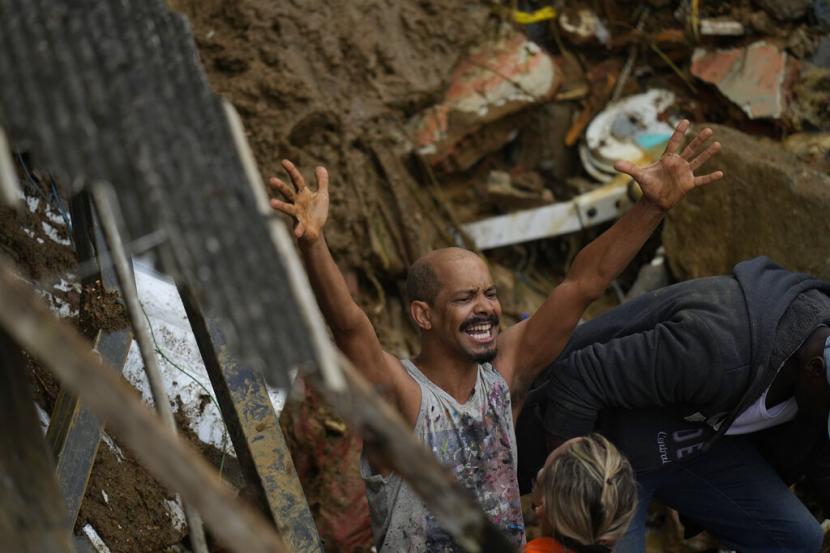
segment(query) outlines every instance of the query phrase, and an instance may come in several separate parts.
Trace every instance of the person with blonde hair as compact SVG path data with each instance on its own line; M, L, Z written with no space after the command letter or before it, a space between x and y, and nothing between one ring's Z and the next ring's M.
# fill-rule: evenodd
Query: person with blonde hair
M602 435L594 433L587 436L571 439L552 451L543 467L539 471L533 492L536 513L541 523L544 536L528 542L524 553L609 553L628 528L636 509L636 483L633 471L627 459Z

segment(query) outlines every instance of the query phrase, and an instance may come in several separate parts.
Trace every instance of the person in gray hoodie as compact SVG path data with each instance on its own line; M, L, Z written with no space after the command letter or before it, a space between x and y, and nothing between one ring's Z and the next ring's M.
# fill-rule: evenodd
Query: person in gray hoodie
M688 529L707 529L728 547L743 552L818 552L823 537L815 518L787 487L800 478L809 478L825 509L830 513L830 454L828 435L830 393L830 285L809 275L787 271L763 256L736 265L731 275L690 280L646 294L578 327L564 352L536 381L517 423L520 488L529 488L528 476L536 473L547 452L566 439L600 430L631 459L639 485L638 509L628 533L614 551L644 551L644 522L652 496L681 512Z

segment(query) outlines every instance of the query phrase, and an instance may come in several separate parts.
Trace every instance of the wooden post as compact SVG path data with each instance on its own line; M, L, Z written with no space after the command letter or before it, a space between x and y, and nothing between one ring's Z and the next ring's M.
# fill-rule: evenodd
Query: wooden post
M69 529L73 527L82 503L95 459L103 430L102 422L68 390L61 388L54 407L46 437L55 457L58 485L67 507ZM106 251L106 246L92 216L88 196L84 191L71 200L71 209L76 249L81 262L93 259ZM99 331L94 341L93 349L99 353L106 364L121 372L125 363L132 340L132 334L128 328L111 331ZM105 290L116 290L117 280L111 267L101 267L99 262L99 271L83 281L87 285L98 279ZM89 300L82 291L81 310L87 308Z
M25 365L18 346L0 329L0 536L3 550L18 553L74 553L65 507L57 486L51 454L44 439L24 371Z
M206 319L194 295L184 286L180 286L179 291L233 444L246 483L259 509L276 524L278 531L293 553L322 553L322 545L276 414L272 405L263 376L252 368L238 362L229 355L224 337L219 326L211 323Z
M287 549L272 527L254 510L236 500L233 493L204 459L159 420L136 395L134 389L110 368L103 365L98 355L90 350L87 342L70 324L56 319L28 285L14 274L11 262L3 256L0 263L0 328L50 370L101 418L121 443L125 444L154 476L198 510L224 545L236 553L287 553ZM37 551L65 551L58 548Z

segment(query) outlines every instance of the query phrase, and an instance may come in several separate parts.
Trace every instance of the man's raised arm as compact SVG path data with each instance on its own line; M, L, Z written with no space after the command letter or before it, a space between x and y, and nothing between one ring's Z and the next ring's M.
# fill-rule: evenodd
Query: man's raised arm
M285 160L281 163L291 179L292 186L275 177L270 178L270 186L280 193L285 200L271 199L272 208L290 215L296 222L294 233L316 298L338 346L357 368L389 399L400 408L400 389L407 384L403 370L392 356L384 352L368 317L352 298L344 278L331 255L323 233L329 210L328 173L324 167L316 167L317 190L313 191L306 184L302 175L290 161Z
M690 122L683 120L677 126L662 157L656 162L641 169L628 162L617 162L614 168L633 177L642 188L643 197L609 229L588 245L577 255L563 282L556 288L533 316L509 329L502 335L498 366L510 384L514 399L514 411L518 412L527 390L537 375L560 354L589 304L601 296L610 284L630 262L659 224L665 213L680 201L691 189L720 179L724 174L720 171L697 177L694 172L721 148L717 141L704 149L704 144L712 135L711 129L705 129L678 154Z

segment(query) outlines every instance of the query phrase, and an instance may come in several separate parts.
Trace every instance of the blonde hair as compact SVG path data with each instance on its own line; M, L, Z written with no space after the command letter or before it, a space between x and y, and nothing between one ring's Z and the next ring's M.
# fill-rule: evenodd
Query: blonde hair
M535 499L541 502L544 513L544 523L555 538L564 538L582 545L601 545L612 547L624 534L634 514L636 506L636 484L633 471L627 459L604 437L598 434L592 434L561 445L566 449L552 456L542 470L534 488Z

